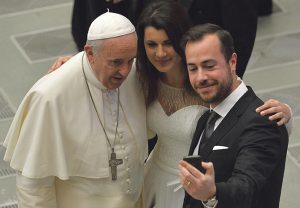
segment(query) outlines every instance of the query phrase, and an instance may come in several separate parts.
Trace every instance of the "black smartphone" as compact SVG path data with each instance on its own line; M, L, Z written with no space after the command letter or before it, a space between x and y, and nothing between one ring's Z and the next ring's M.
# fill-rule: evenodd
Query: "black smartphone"
M200 172L205 173L205 168L204 170L201 164L202 160L202 157L199 155L191 155L189 156L184 156L183 160L187 162L192 165L200 171Z

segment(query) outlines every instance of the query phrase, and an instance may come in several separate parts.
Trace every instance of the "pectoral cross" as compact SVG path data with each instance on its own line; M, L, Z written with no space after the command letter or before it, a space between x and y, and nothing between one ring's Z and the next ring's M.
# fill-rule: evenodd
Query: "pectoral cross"
M123 160L121 159L116 159L116 153L113 151L112 151L110 160L109 161L109 165L111 168L112 180L117 180L117 166L121 164L123 164Z

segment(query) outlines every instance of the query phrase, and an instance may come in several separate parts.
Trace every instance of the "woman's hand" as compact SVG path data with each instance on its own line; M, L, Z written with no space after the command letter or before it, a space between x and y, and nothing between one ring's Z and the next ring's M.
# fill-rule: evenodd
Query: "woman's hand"
M68 55L68 56L59 57L54 63L48 71L47 73L49 74L50 73L56 70L62 65L68 61L71 57L73 57L72 55Z
M280 126L287 123L290 119L292 114L290 106L277 100L273 99L270 99L263 104L263 105L256 109L256 112L261 114L263 116L269 116L270 121L271 120L275 120L277 121L277 125Z

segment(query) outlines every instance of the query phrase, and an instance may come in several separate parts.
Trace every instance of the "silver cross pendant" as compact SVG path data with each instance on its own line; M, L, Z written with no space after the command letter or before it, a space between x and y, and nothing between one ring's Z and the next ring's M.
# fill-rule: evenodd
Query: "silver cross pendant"
M111 153L111 157L109 161L109 165L111 168L112 181L113 180L117 180L117 166L121 164L123 164L123 159L118 159L116 158L116 154L117 153L113 152Z

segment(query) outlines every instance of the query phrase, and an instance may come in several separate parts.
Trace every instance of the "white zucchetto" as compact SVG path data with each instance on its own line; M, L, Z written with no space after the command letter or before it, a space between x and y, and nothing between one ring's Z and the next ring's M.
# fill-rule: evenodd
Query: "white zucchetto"
M126 35L134 32L135 28L133 24L125 16L115 13L110 12L106 12L98 17L91 23L87 36L87 40L96 40L110 38Z

